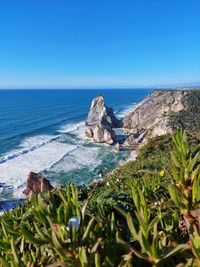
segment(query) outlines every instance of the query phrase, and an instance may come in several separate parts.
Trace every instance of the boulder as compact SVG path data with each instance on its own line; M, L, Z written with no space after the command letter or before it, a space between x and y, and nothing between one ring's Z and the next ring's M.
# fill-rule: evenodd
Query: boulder
M41 175L37 173L31 172L28 174L27 181L26 189L22 192L29 197L31 197L33 194L40 193L44 191L48 191L53 189L53 187L47 179Z
M117 153L118 152L121 150L121 146L120 146L119 142L117 142L114 147L114 149Z
M124 142L123 145L129 149L133 150L137 153L135 154L138 154L141 147L141 144L143 140L144 136L143 137L142 132L137 138L136 135L132 134L129 136L127 138ZM140 138L140 142L139 140Z
M92 128L87 128L85 131L85 136L88 138L93 138L93 132Z
M124 146L128 148L133 149L134 148L136 144L136 140L134 135L133 134L129 136L128 136L124 142Z
M103 122L110 125L113 129L114 128L120 127L121 123L121 121L117 119L113 111L113 109L106 106L104 101L104 97L102 96L98 96L94 98L91 104L88 116L85 122L85 125L88 126L96 126L98 123L102 123Z
M96 143L106 143L111 145L112 144L115 142L116 136L115 131L111 128L109 124L104 124L100 123L95 126L94 125L93 132L93 141Z

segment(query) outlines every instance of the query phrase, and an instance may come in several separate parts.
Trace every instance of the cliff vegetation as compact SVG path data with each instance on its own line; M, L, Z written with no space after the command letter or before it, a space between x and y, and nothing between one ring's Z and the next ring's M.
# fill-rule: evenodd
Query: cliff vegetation
M200 266L200 151L199 140L189 135L186 137L186 131L179 131L173 136L167 135L150 140L141 150L135 162L128 162L120 166L101 182L97 182L87 187L76 188L73 184L69 184L62 188L34 195L22 205L11 211L5 213L0 219L0 266L21 266L46 266L50 267L59 266L89 267L112 266L128 267L135 266Z

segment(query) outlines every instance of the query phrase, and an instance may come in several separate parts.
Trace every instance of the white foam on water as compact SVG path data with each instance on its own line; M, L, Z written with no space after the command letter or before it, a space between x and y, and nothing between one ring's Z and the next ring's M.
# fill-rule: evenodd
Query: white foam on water
M73 132L79 130L80 127L84 126L84 122L81 122L77 123L69 123L60 127L61 128L57 131L60 133L68 133Z
M58 142L54 140L43 145L34 150L30 151L27 153L6 161L6 162L0 164L0 179L1 183L5 183L7 185L11 185L13 188L14 196L19 197L23 197L22 191L23 191L26 180L27 174L31 171L36 172L40 172L51 167L55 163L60 161L65 155L76 148L77 146Z
M84 142L88 142L88 140L86 140L85 135L85 128L86 130L85 125L83 122L82 124L80 124L78 128L74 131L74 135L75 134L77 138L84 140Z
M120 118L122 118L130 112L132 112L134 109L136 105L136 103L134 103L130 105L116 115Z
M37 136L33 137L25 138L20 145L18 149L13 150L7 153L7 154L0 158L0 164L1 164L25 154L26 154L39 148L54 140L55 140L60 136L46 135L40 135L42 136Z
M60 136L58 135L54 136L50 135L37 135L39 136L34 136L25 138L21 143L20 146L21 147L25 148L30 147L37 146L41 144L45 144L52 141L53 140L57 139Z
M132 150L128 158L127 157L127 161L135 161L137 156L136 151L133 150L133 152Z
M61 126L61 128L57 131L60 133L64 134L71 133L75 135L77 139L76 142L79 143L88 143L88 142L85 138L85 125L84 121L81 122L72 124L68 124Z
M66 173L70 171L87 167L92 168L94 168L100 164L101 164L101 160L99 158L98 160L99 148L97 147L91 147L77 146L76 149L75 149L65 156L61 161L56 164L52 165L51 171L58 173Z

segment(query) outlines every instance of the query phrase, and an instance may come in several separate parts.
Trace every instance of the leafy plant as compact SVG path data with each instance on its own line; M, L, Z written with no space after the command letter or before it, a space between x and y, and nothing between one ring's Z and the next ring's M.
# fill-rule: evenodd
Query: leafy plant
M135 256L139 258L153 266L160 266L165 263L168 264L165 266L171 266L171 258L189 248L187 244L176 244L172 242L173 238L164 229L163 221L166 214L157 214L156 216L152 216L152 210L148 205L140 188L138 186L137 188L133 186L132 191L133 198L136 208L135 215L133 218L129 212L126 216L127 222L131 235L133 239L133 245L129 244L125 242L120 238L118 238L118 242L124 245L128 250L129 254L132 253L133 257ZM139 249L135 248L139 245ZM128 259L130 262L130 257Z
M173 138L174 148L173 152L171 153L172 159L172 164L171 168L172 172L172 176L174 180L175 184L169 184L168 189L170 196L173 201L178 209L179 209L181 214L186 215L188 219L192 220L192 213L191 215L192 210L200 204L200 166L199 162L200 158L200 145L193 151L191 151L190 147L187 141L186 132L182 130L182 131L177 132Z
M121 267L158 266L195 267L200 266L200 147L193 148L195 143L190 144L187 140L185 131L180 131L172 138L174 143L170 143L169 136L160 137L153 140L143 149L135 162L129 162L120 166L102 181L85 187L77 188L72 184L67 185L61 189L55 189L50 192L35 195L21 206L20 202L16 209L5 213L0 218L0 266L4 267L43 266L51 267L60 266L87 267ZM170 152L173 145L170 160Z

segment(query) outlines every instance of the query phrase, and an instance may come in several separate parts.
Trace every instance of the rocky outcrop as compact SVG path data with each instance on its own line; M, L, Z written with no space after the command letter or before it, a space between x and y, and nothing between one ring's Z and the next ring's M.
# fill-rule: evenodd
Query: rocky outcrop
M91 105L88 116L85 122L85 125L88 126L94 126L100 123L104 123L109 124L112 128L116 128L120 126L121 122L121 121L117 119L113 111L113 109L106 106L104 101L104 97L102 96L98 96L94 98L91 104Z
M38 173L30 172L27 179L27 185L25 191L24 189L24 194L30 197L34 194L39 193L44 191L48 191L53 189L53 187L47 179L39 174Z
M136 140L136 136L134 134L130 134L132 135L128 136L124 142L124 146L131 149L134 149L137 144Z
M136 105L133 111L126 115L123 120L123 127L127 129L130 135L126 140L124 144L129 147L134 146L134 143L138 144L138 143L142 144L146 143L148 139L153 137L173 132L173 125L170 124L171 117L180 112L184 110L185 99L188 95L187 91L169 90L168 91L162 90L158 90L160 91L155 91L142 101Z
M85 131L85 136L88 138L93 138L93 129L91 128L87 128Z
M112 145L116 140L116 136L115 131L111 128L116 128L120 126L121 122L121 121L116 118L112 108L107 107L104 102L104 97L102 96L98 96L93 99L89 112L87 119L84 124L88 127L85 132L85 136L93 140L93 142L98 143L104 143Z
M119 143L120 142L117 142L114 147L114 151L119 152L121 151L121 147Z
M92 133L93 142L98 143L104 143L112 145L115 141L116 137L115 131L113 130L109 124L103 123L98 123L98 124L94 126L92 130L93 134Z
M96 97L92 102L88 117L85 124L89 127L88 128L85 133L87 138L91 138L95 142L112 144L118 141L119 143L119 134L116 139L116 136L112 128L117 127L123 127L125 135L127 135L127 139L124 141L124 146L131 149L139 148L147 142L149 138L151 138L171 133L180 128L185 128L199 133L200 137L200 91L196 90L156 90L135 106L135 108L124 117L122 121L120 121L116 118L112 109L107 107L104 102L104 98L101 96Z

